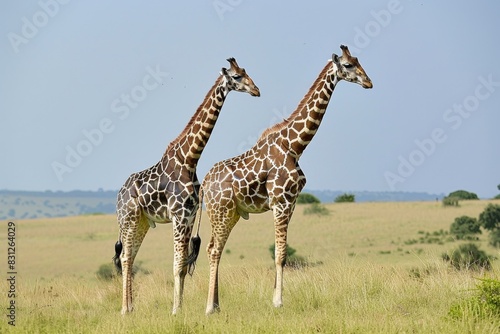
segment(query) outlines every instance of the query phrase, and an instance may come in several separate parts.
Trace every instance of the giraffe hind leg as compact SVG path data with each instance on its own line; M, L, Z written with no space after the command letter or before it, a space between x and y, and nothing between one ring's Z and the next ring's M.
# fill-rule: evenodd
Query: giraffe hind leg
M133 290L132 286L134 273L133 270L133 264L139 249L146 234L149 229L149 225L146 218L140 215L137 215L134 220L130 221L127 228L121 232L121 236L122 250L119 259L122 268L123 290L122 309L121 313L125 314L133 311Z
M210 270L209 287L209 291L207 300L206 315L221 311L220 310L218 282L220 260L226 243L233 228L239 219L240 217L236 211L231 213L231 219L227 219L217 224L212 224L212 236L207 248ZM216 226L224 228L216 228Z
M219 301L218 294L218 270L220 259L220 253L215 250L214 245L214 236L212 235L211 239L207 247L207 252L209 260L210 270L209 285L209 289L206 308L206 313L207 315L215 313L220 311Z

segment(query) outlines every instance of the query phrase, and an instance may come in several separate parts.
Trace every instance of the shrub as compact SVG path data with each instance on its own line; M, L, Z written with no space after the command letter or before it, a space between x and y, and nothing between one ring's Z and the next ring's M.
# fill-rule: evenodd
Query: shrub
M338 203L345 202L355 202L355 195L353 194L345 193L338 196L334 199L334 202Z
M297 198L297 204L306 204L317 203L321 203L321 201L315 196L311 194L307 193L300 193Z
M479 279L480 281L475 290L475 294L470 298L461 301L451 306L449 313L450 316L455 319L460 319L471 315L471 314L479 318L494 317L498 317L500 314L500 281L492 279Z
M296 252L296 249L295 249L291 247L287 244L286 247L286 254L287 258L289 258L293 256ZM274 261L275 257L275 245L273 242L273 244L269 246L269 250L271 254L271 256Z
M500 248L500 229L496 229L496 230L490 232L489 239L490 239L489 243L494 247Z
M480 226L476 218L465 216L460 216L462 217L457 217L450 227L450 233L454 235L459 239L468 240L477 240L477 238L473 235L481 233Z
M484 210L479 216L479 223L486 229L492 231L500 228L500 205L496 204L488 204L486 208Z
M459 205L459 198L457 197L444 197L442 201L444 207L445 206L454 206L458 207Z
M329 215L329 210L324 206L318 203L313 203L304 209L304 215L311 215L315 214L320 216L324 216Z
M456 197L463 200L477 200L479 199L477 195L477 194L463 190L458 190L453 192L452 192L447 196L450 197Z
M477 301L482 304L484 309L489 312L493 315L500 315L500 281L492 279L481 279L481 284L477 288Z
M486 229L490 231L490 244L495 247L500 247L500 205L496 204L488 204L488 205L479 216L479 224Z
M490 258L485 252L480 250L474 243L460 245L458 249L454 250L450 256L446 253L442 255L443 260L450 262L451 265L457 269L462 270L478 270L482 269L491 270L491 265Z
M108 264L103 264L101 265L96 273L97 278L105 280L109 280L113 279L116 275L116 271L113 264L111 263L106 263Z
M309 265L308 261L303 257L301 256L295 255L296 251L295 249L291 247L287 244L286 247L286 260L285 265L294 268L300 268L305 267ZM275 259L275 244L272 244L269 248L270 253L273 260Z
M116 269L113 263L107 263L101 265L95 274L96 274L97 278L105 280L109 280L114 279L117 275ZM139 272L143 274L147 275L151 273L151 271L147 269L142 267L142 261L137 261L135 265L134 263L132 274L134 275Z
M427 265L423 268L415 267L410 269L409 274L411 278L419 279L419 280L432 275L438 272L438 269L433 266Z

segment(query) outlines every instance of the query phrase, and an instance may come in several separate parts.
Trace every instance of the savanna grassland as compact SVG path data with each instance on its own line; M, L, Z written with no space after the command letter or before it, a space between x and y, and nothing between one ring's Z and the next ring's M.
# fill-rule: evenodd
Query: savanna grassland
M106 280L97 278L96 273L101 265L110 263L118 233L115 215L97 215L16 221L16 327L9 326L6 315L8 283L2 278L0 285L3 315L0 324L0 332L53 333L500 333L500 319L492 317L479 317L471 310L464 308L460 317L450 317L450 308L473 295L479 278L500 278L500 260L493 261L493 270L486 272L457 271L441 260L441 255L458 247L461 242L442 236L441 230L448 231L455 217L463 215L478 217L489 201L462 201L460 207L444 207L438 202L354 203L328 204L329 216L303 215L305 206L298 206L289 228L288 241L298 255L307 259L311 266L285 270L284 307L276 310L272 305L274 270L269 248L274 242L272 214L252 215L249 221L240 220L229 238L220 266L220 292L221 312L207 317L204 313L208 283L208 262L204 251L210 230L207 218L203 216L201 232L202 248L195 273L186 279L183 312L175 316L171 315L173 286L172 265L173 250L171 225L160 225L149 231L136 259L143 271L137 274L134 282L135 312L121 317L121 278ZM7 224L3 224L0 240L4 276L7 276ZM500 251L488 245L487 233L483 232L477 244L488 254L500 258Z

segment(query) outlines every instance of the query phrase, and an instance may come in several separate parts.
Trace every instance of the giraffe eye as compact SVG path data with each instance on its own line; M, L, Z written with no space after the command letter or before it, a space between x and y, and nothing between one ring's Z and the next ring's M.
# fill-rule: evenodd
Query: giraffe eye
M347 69L351 68L354 66L351 64L347 63L342 65Z
M235 75L234 74L233 79L238 80L239 80L243 77L239 75Z

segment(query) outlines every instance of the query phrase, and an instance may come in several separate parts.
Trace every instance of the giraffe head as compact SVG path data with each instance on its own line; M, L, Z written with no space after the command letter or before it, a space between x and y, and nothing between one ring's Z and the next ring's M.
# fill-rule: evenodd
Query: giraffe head
M332 61L336 66L336 74L339 80L344 80L355 83L360 84L364 88L372 88L373 84L356 57L352 57L347 46L341 45L340 47L342 50L342 57L335 54L332 55Z
M253 96L260 96L260 92L259 88L255 85L253 81L247 74L244 68L240 68L234 58L230 58L226 60L230 63L230 69L222 68L221 73L226 79L227 83L229 89L241 92L246 92Z

